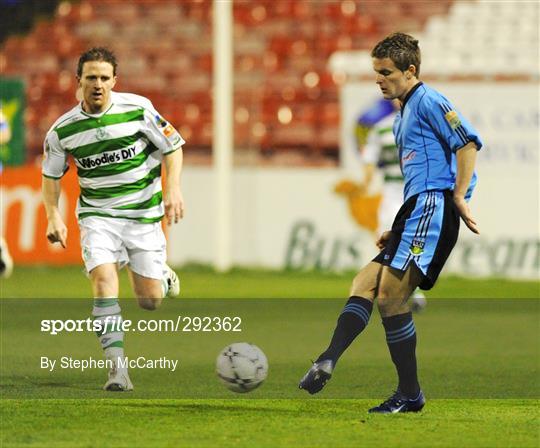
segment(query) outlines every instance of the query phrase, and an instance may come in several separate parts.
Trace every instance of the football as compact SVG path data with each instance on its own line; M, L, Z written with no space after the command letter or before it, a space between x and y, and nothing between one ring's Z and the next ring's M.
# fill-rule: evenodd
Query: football
M266 378L268 373L268 364L266 356L257 346L243 342L241 343L234 343L225 347L218 355L216 363L216 372L222 383L230 390L239 393L245 393L253 390L260 386Z

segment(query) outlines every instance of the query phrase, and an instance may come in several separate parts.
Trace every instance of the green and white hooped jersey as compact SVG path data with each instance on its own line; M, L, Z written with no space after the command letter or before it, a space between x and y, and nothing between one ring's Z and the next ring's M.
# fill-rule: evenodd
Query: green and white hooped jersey
M365 163L377 165L384 175L384 182L398 182L403 183L403 176L401 171L399 155L395 140L393 133L393 125L395 114L391 114L376 124L370 131L362 157Z
M132 219L148 223L160 221L164 214L161 181L161 166L163 155L179 149L185 142L180 135L154 108L151 102L144 97L132 94L111 92L111 103L106 111L98 115L91 115L84 112L80 104L59 118L49 130L45 139L42 172L45 177L60 179L68 169L67 159L69 154L73 156L77 169L81 193L78 201L77 212L79 220L89 216L99 216Z

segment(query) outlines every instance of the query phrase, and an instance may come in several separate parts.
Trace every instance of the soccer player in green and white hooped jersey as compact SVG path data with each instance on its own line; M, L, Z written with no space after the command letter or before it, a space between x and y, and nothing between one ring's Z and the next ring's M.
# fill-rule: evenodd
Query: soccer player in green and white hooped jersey
M114 391L125 391L133 388L126 369L118 361L124 357L123 333L117 324L121 322L117 268L127 264L133 289L141 307L150 310L156 309L165 295L173 296L179 294L179 279L166 264L166 243L160 222L165 215L169 225L183 217L184 207L180 184L182 165L182 146L185 142L179 134L154 108L149 100L138 95L112 92L116 79L117 62L113 53L104 48L92 48L81 55L78 64L77 75L82 101L53 124L45 139L43 166L43 198L48 220L47 235L48 241L67 247L67 229L58 210L61 178L68 169L67 159L70 153L77 168L81 193L77 207L83 259L91 282L94 296L93 316L105 325L98 335L106 357L113 365L104 389ZM161 183L161 164L165 164L165 187L163 193Z

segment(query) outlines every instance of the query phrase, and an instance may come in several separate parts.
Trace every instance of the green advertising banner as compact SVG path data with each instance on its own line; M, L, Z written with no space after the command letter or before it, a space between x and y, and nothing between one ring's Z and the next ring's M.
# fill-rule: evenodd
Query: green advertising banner
M25 161L25 143L24 120L25 96L25 87L22 80L14 78L6 78L0 77L0 159L3 164L8 165L22 165Z

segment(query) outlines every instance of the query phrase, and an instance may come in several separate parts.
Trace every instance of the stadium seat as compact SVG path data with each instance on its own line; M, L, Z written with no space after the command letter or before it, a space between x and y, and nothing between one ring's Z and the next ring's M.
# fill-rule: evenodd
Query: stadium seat
M178 27L180 27L185 19L183 12L180 5L170 2L156 2L158 1L148 4L146 3L142 5L141 14L146 18L148 22L153 23L159 26L163 25L167 26L173 24Z

